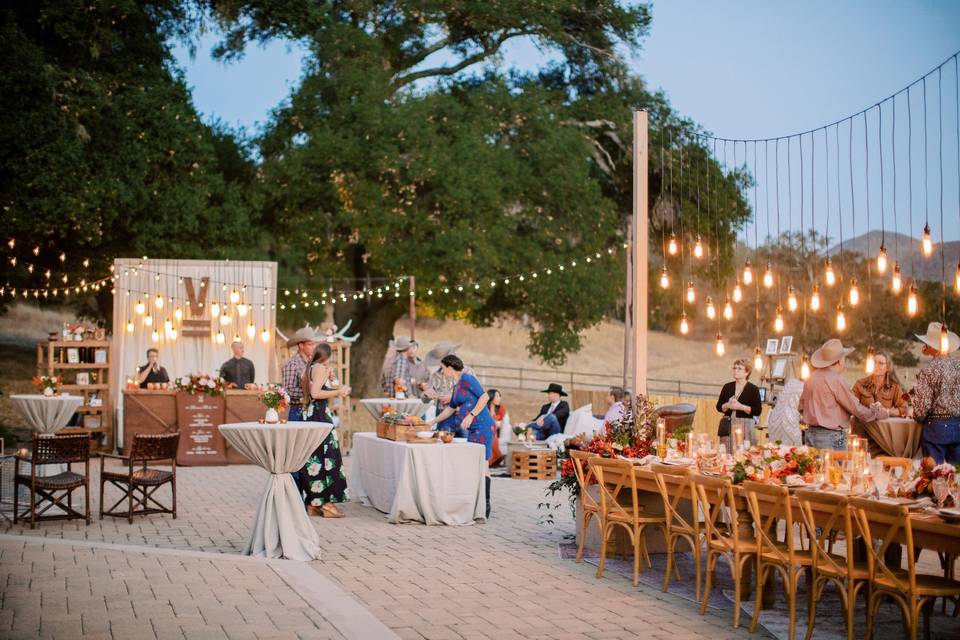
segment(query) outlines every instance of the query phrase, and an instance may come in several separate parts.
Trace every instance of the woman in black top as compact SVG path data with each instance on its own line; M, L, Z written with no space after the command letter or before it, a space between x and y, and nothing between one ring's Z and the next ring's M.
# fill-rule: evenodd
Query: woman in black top
M737 418L757 418L762 410L759 388L748 380L752 370L752 364L747 359L738 359L733 364L732 368L734 380L725 384L720 393L716 406L717 411L732 419ZM748 441L751 437L751 433L744 433L744 439Z

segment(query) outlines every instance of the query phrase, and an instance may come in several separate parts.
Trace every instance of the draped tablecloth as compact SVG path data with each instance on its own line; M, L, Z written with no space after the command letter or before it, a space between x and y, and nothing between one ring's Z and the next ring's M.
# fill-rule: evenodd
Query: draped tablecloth
M18 394L10 396L14 405L33 430L40 433L52 433L67 426L73 415L83 403L83 396L63 395L45 396L41 394Z
M391 398L369 398L365 399L361 399L361 403L375 420L379 420L381 416L384 407L389 406L396 410L409 415L422 416L430 405L431 403L422 402L419 398L410 398L399 400Z
M909 418L890 418L862 424L868 436L874 440L888 455L900 457L913 458L918 450L922 429L922 425Z
M426 524L469 525L477 519L485 520L485 492L484 479L486 463L484 445L472 443L428 444L411 444L378 438L374 433L355 433L351 455L353 459L349 484L354 497L388 515L388 522L420 521Z
M333 429L333 424L318 422L298 422L283 424L238 423L220 425L219 430L232 446L271 474L267 481L254 521L253 526L244 554L269 558L280 558L307 561L320 558L320 537L309 520L299 491L290 473L301 469L314 451Z

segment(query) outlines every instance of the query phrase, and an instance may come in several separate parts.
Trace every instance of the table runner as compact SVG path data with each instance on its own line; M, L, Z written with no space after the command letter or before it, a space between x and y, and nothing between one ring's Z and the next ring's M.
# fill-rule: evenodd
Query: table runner
M32 429L40 433L52 433L66 426L76 411L83 403L83 396L64 395L46 396L38 394L18 394L10 396L14 405Z
M485 518L485 451L482 445L470 443L434 444L410 444L382 439L371 433L356 433L351 454L353 460L350 476L350 487L354 497L388 515L388 522L397 523L413 520L427 524L468 525Z
M284 424L237 423L220 425L219 428L225 439L237 450L270 473L254 521L244 554L270 558L283 558L305 561L320 559L320 537L308 518L299 490L290 474L302 468L313 452L333 429L333 424L317 422L300 422Z

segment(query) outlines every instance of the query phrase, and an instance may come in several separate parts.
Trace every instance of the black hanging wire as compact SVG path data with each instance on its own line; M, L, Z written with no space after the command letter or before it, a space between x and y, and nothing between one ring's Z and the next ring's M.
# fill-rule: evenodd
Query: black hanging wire
M958 188L958 217L960 217L960 57L956 54L954 55L955 75L955 109L957 121L955 130L957 146L957 166ZM955 287L957 293L960 293L960 258L958 258Z
M839 123L835 127L835 154L837 205L837 211L839 222L839 247L840 267L843 271L844 263L844 246L843 223L840 173L840 158Z
M908 122L908 204L909 236L913 239L913 207L912 186L913 184L912 175L912 102L909 88L907 94ZM910 253L910 268L911 286L913 281L915 271L914 262L914 246L911 246Z
M665 177L665 165L664 154L663 137L661 131L660 142L660 199L659 203L661 212L664 212L665 203L664 199L666 182ZM667 248L667 244L665 236L665 222L661 218L661 247L664 267L666 266L668 253Z
M869 177L869 136L867 126L867 115L865 112L864 117L864 128L866 161L865 165L866 189L865 196L867 213L868 247L868 251L866 263L866 284L868 291L868 306L867 313L868 321L869 343L872 347L873 339L873 314L870 305L872 298L870 291L872 287L872 253L870 250L869 233L871 225ZM881 167L881 203L883 198L882 155L882 141L880 148L881 158L880 165ZM877 107L879 111L878 122L882 120L882 108L879 104ZM877 136L882 138L879 134L879 127ZM882 241L881 246L884 246Z
M868 114L866 111L863 115L864 142L865 154L865 198L867 241L867 262L869 263L872 253L870 240L871 220L869 176L869 164L870 155L869 151Z
M882 105L878 105L878 136L879 154L881 209L881 251L885 251L885 194L884 187L885 183L884 178L883 145L883 114Z
M856 234L856 203L852 161L853 157L853 121L851 120L848 125L848 161L851 201L851 218L852 230L851 234L854 238Z
M927 112L927 104L926 77L924 77L923 82L924 138L924 182L925 212L925 227L924 234L929 233L929 205L928 184L929 180L928 165L928 135Z
M754 162L752 175L753 177L753 216L755 243L755 260L759 263L759 258L757 202L757 184L756 175L757 159L756 142L754 142ZM758 274L754 274L755 292L755 316L756 338L758 346L760 341L760 278ZM744 156L745 166L748 166L747 149L747 143L744 141Z
M829 229L830 231L831 211L830 182L830 167L829 140L828 131L825 127L823 130L824 136L825 177L826 201L826 224L825 226L826 240L829 246L830 238ZM843 271L841 264L841 276Z
M894 265L899 265L899 229L897 199L897 165L896 142L896 98L892 102L892 167L893 189L893 215L895 239L895 247L894 249L895 259Z
M946 326L946 289L945 266L945 243L943 201L943 137L942 96L942 68L938 68L938 127L939 149L939 189L940 231L941 275L942 292L941 305L941 321L942 325Z

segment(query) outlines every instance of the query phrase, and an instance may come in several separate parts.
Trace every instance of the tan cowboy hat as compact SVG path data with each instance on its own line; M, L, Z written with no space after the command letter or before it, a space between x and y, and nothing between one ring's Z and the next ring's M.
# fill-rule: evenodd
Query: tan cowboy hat
M392 342L392 347L395 351L400 352L405 351L413 345L417 345L420 344L405 335L401 337L397 338Z
M845 348L839 339L830 339L812 354L810 361L813 368L825 368L834 364L854 351L854 348Z
M446 341L442 341L426 354L425 363L427 367L438 366L441 360L448 355L453 354L459 349L461 345Z
M312 341L317 342L321 340L322 338L316 334L315 330L307 324L302 328L296 331L296 332L287 342L287 347L290 348L299 345L300 343Z
M931 322L928 326L926 335L915 334L918 340L935 350L940 351L940 343L942 326L940 322ZM954 332L947 330L948 344L948 354L960 348L960 337Z

